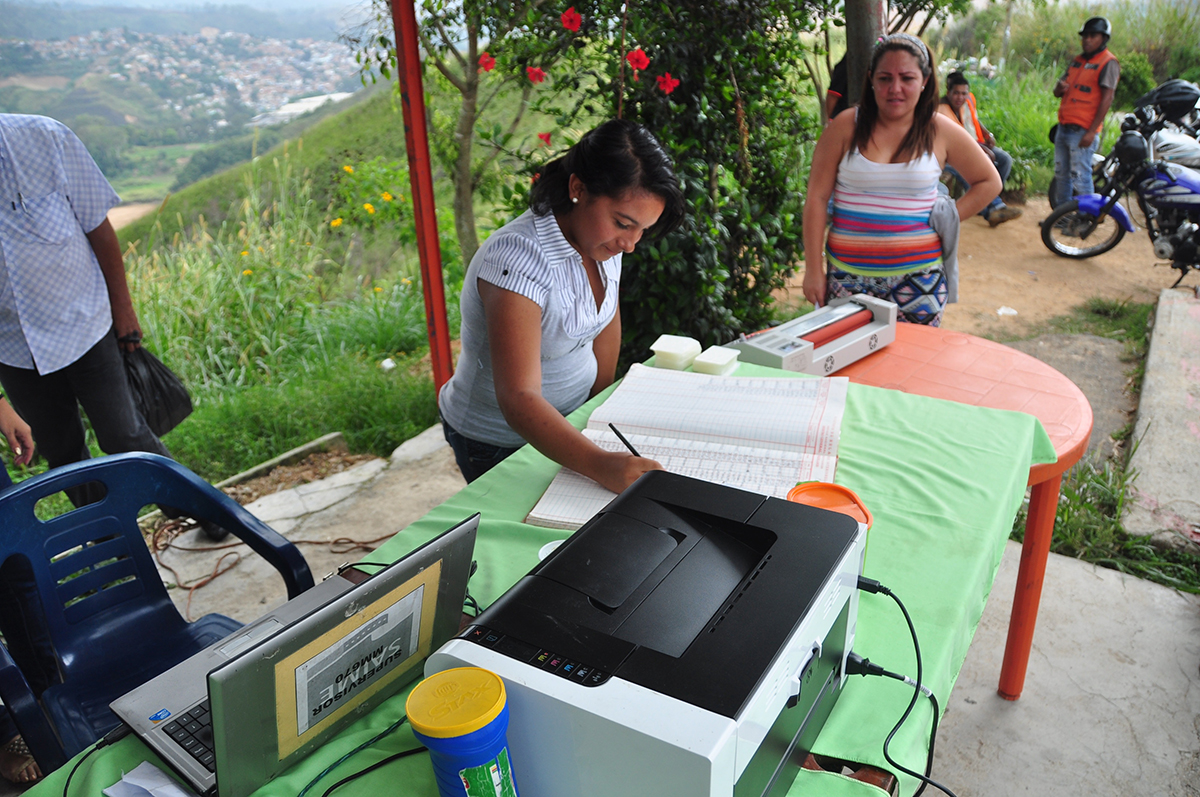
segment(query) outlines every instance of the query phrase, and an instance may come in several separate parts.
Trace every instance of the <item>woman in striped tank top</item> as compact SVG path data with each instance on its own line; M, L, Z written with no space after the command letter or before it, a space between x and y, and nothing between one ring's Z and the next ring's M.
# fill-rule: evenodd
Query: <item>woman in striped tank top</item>
M943 165L950 164L972 185L956 205L960 220L974 215L998 195L1002 184L994 167L964 128L936 112L939 92L928 49L921 40L908 34L891 34L876 44L859 106L839 114L824 131L814 151L804 214L805 273L803 290L807 299L820 307L831 299L862 292L898 303L900 320L939 326L948 290L943 269L941 240L929 222ZM832 196L833 214L827 240L828 208Z

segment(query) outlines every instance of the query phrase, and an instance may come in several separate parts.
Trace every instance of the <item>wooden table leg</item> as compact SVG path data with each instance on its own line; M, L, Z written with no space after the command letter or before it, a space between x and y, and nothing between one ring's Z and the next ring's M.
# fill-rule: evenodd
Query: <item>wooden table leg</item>
M998 693L1007 700L1017 700L1022 693L1032 643L1048 556L1050 549L1062 477L1060 473L1032 487L1024 539L1021 551L1019 569L999 684Z

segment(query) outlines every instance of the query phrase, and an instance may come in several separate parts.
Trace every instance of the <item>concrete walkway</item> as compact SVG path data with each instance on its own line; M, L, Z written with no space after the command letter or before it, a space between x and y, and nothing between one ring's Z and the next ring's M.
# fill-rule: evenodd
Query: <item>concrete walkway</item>
M1123 519L1124 526L1129 533L1153 536L1157 542L1188 548L1194 552L1200 549L1200 489L1197 485L1197 466L1200 462L1200 299L1192 289L1163 290L1158 302L1134 437L1139 444L1130 463L1139 473L1135 487L1137 499L1131 503Z

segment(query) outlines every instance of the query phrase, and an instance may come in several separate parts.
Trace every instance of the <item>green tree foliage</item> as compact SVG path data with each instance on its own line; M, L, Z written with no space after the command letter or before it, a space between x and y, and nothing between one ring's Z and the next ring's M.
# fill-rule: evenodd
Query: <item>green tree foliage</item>
M802 196L798 192L802 144L819 133L819 119L801 112L793 68L803 60L804 48L798 34L809 23L795 4L758 0L716 4L700 0L677 0L639 5L628 17L628 46L640 45L649 58L649 65L635 81L628 64L608 62L597 89L601 97L624 91L624 116L645 124L670 150L682 179L688 212L683 227L657 243L643 242L625 261L622 290L625 359L641 359L659 333L686 334L700 339L705 345L722 343L770 324L771 293L783 285L800 257ZM673 89L666 79L680 81Z
M560 20L560 10L543 0L528 0L516 4L500 0L424 0L418 4L419 30L427 74L433 70L454 88L460 99L457 111L441 126L437 114L430 114L434 133L431 151L451 177L455 188L453 204L456 230L463 260L468 263L479 246L474 205L477 190L486 184L498 159L511 145L534 91L554 90L555 84L543 85L559 58L582 40ZM376 69L386 77L395 69L396 53L390 0L370 0L370 22L343 37L357 50L365 81ZM573 7L582 19L598 20L601 0L578 0ZM521 97L515 104L496 101L515 87Z
M80 114L73 119L72 129L84 144L103 173L111 177L119 174L126 168L124 154L128 144L128 132L124 127L113 125L105 118L88 114Z
M1157 85L1154 74L1154 68L1147 56L1140 52L1131 52L1120 58L1120 80L1114 95L1114 108L1132 108L1135 101Z

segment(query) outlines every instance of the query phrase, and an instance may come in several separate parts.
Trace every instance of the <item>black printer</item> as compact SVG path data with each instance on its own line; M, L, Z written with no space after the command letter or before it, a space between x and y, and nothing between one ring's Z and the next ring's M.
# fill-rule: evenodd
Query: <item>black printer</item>
M429 658L426 675L456 666L477 666L497 672L505 681L510 715L508 737L519 789L527 797L645 794L652 783L654 795L762 795L785 790L840 693L845 659L853 640L866 527L849 516L660 471L649 472L597 514L476 619L476 623Z

